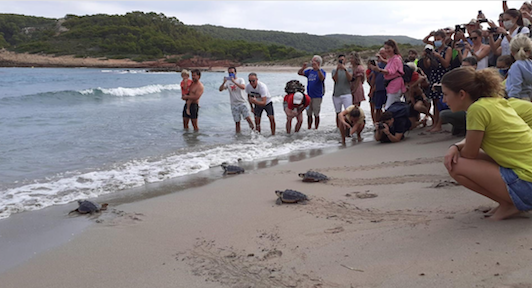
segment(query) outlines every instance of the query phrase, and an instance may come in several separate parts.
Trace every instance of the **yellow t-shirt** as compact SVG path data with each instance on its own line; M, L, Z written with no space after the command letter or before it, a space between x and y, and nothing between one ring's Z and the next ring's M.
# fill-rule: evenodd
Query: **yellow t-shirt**
M520 179L527 181L532 182L532 130L510 105L506 99L499 97L483 97L478 100L468 108L466 123L468 131L474 130L479 131L484 131L484 137L481 144L481 148L502 167L510 168L517 174Z
M354 124L350 122L349 115L354 108L356 106L352 105L346 108L347 114L345 115L345 119L347 123L352 124ZM358 107L359 113L360 111L360 116L358 122L356 123L360 124L364 124L365 119L365 115L362 109L363 108Z
M509 97L508 102L513 109L517 112L518 116L522 118L528 126L532 128L532 102L525 100L517 98L510 98Z

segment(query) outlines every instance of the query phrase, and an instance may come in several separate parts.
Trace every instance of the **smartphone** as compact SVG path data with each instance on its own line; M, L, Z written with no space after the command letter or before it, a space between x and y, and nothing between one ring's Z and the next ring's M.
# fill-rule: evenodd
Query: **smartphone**
M371 64L372 65L376 66L376 61L372 59L372 60L369 61Z
M478 22L481 23L487 23L488 21L488 19L478 19Z
M499 28L496 27L489 27L488 30L490 33L497 33L497 29Z
M337 61L340 63L338 64L343 64L343 60L341 59Z
M227 76L226 75L225 80L230 81L231 79L231 77L230 76Z
M433 88L434 86L434 91L438 93L442 93L442 86L440 85L434 85Z

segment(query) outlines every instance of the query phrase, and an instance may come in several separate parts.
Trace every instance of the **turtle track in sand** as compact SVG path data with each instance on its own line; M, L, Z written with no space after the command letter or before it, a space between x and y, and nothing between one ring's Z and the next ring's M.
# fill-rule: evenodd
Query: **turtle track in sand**
M261 249L260 252L252 253L237 250L232 247L218 248L214 241L210 241L203 239L199 239L191 250L184 252L185 256L180 256L181 252L174 256L177 261L184 261L191 267L191 271L193 275L204 278L208 282L213 282L228 287L240 288L249 287L259 288L278 287L298 287L307 288L330 287L341 287L332 283L326 283L318 277L298 272L295 267L288 267L279 261L283 255L281 251L275 248L276 244L272 244L279 239L273 234L263 232L259 238L265 237L261 241L271 242L273 249Z
M444 157L440 157L424 158L418 158L411 160L382 162L378 164L367 165L353 166L330 167L320 168L315 168L311 170L313 171L323 173L330 177L326 172L333 172L337 171L342 172L368 171L382 169L388 169L400 167L404 167L420 165L429 164L439 163L443 163ZM301 173L301 171L285 170L275 171L274 175L275 174L282 174Z
M316 197L306 205L301 205L300 209L311 215L321 218L333 220L338 220L350 224L367 221L375 223L384 222L403 223L407 225L414 226L421 224L428 224L431 220L443 219L457 213L440 210L434 211L426 211L418 209L412 209L392 210L386 211L373 208L361 208L353 204L346 201L329 201L323 198Z
M356 178L352 179L340 178L331 178L330 180L323 184L327 185L343 187L368 186L383 185L392 185L410 183L432 183L442 181L451 180L450 176L446 175L424 174L411 174L413 175L394 176L386 177L364 178Z

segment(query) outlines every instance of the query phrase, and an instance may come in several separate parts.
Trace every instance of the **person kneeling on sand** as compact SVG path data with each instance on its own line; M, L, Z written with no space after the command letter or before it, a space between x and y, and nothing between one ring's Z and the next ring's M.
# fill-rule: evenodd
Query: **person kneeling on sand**
M399 142L404 138L404 134L410 129L411 125L410 120L406 117L394 117L391 111L387 111L382 114L380 121L377 123L374 137L376 141L380 141L382 143L392 143Z
M287 134L291 133L291 125L293 118L297 118L297 123L295 128L295 132L298 133L302 125L303 121L302 113L305 109L310 103L312 99L307 95L302 94L304 93L299 92L295 92L285 96L283 106L284 104L284 110L287 116L287 120L286 127Z
M361 133L365 126L366 121L365 120L365 115L363 111L360 107L355 105L351 105L346 109L338 114L338 120L340 124L340 131L342 138L342 144L345 145L345 140L346 136L352 136L355 132L357 135L357 139L360 143L363 139Z
M460 184L499 203L499 206L489 212L492 220L502 220L513 216L522 211L532 210L532 132L530 128L502 96L501 76L495 69L487 69L476 71L467 67L461 67L448 72L442 79L442 88L445 101L452 111L467 111L466 138L461 142L451 145L444 158L444 164L450 175Z

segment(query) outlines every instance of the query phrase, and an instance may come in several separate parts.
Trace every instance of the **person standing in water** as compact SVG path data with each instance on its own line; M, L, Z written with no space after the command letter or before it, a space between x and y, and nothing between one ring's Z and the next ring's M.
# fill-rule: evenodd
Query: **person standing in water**
M204 87L200 80L201 74L200 70L196 69L192 71L192 85L190 86L190 90L188 95L183 95L182 99L188 102L191 101L189 109L190 109L190 113L187 113L187 104L184 105L183 112L183 121L184 129L187 130L189 129L189 121L191 120L194 130L195 131L199 131L198 124L199 100L202 95L204 91Z

